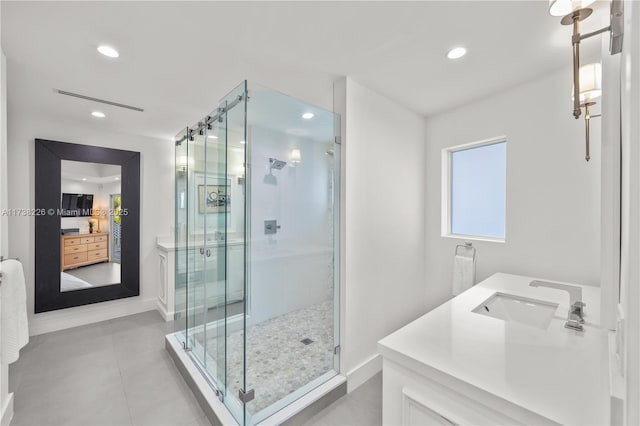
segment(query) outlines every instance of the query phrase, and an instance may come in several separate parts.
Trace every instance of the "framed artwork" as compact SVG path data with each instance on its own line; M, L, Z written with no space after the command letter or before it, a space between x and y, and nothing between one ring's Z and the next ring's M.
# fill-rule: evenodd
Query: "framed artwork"
M223 213L228 210L230 203L230 185L225 184L221 185L217 184L212 184L210 185L198 185L198 199L199 213Z

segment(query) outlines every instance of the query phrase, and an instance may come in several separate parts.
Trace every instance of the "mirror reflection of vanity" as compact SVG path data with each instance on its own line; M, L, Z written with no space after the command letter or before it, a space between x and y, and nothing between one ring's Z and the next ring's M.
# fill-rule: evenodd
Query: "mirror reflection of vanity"
M61 259L61 273L60 288L62 292L94 287L119 284L121 280L121 253L122 233L120 227L122 213L121 204L121 167L117 165L62 160L61 181L61 232L60 241Z
M43 312L139 295L140 156L138 152L36 139L35 172L35 313Z

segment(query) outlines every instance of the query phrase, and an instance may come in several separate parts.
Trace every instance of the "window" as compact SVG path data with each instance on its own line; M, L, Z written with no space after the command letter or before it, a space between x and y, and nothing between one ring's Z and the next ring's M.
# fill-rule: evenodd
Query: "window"
M506 139L503 137L450 148L443 149L443 206L442 236L458 237L505 241L506 185Z

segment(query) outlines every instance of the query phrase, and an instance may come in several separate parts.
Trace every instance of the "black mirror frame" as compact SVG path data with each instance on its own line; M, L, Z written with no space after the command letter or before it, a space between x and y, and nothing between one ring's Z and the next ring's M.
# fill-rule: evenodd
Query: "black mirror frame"
M140 153L137 152L39 139L35 139L35 213L45 213L35 215L35 314L72 307L136 296L140 294L139 288L140 228ZM121 268L121 284L60 292L60 267L61 255L60 240L61 218L57 213L61 206L61 160L109 164L121 166L121 182L122 208L127 210L127 215L122 215L121 229L126 238L122 243L121 254L123 261ZM52 208L56 213L50 214Z

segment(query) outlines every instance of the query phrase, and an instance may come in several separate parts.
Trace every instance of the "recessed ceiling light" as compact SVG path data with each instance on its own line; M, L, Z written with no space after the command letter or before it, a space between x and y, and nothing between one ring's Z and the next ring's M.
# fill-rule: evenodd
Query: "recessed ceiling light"
M302 114L302 118L308 120L314 117L314 114L310 112L305 112L307 113Z
M86 178L82 178L82 181L86 181L88 179Z
M467 50L463 47L455 47L447 52L447 58L452 59L458 59L464 56L467 52Z
M246 145L246 141L242 140L241 139L240 144L244 145L245 143Z
M97 50L103 55L111 58L115 58L119 57L119 54L117 50L112 47L106 45L102 45L97 48Z
M99 118L105 118L106 116L103 112L99 111L94 111L90 114L93 116Z

